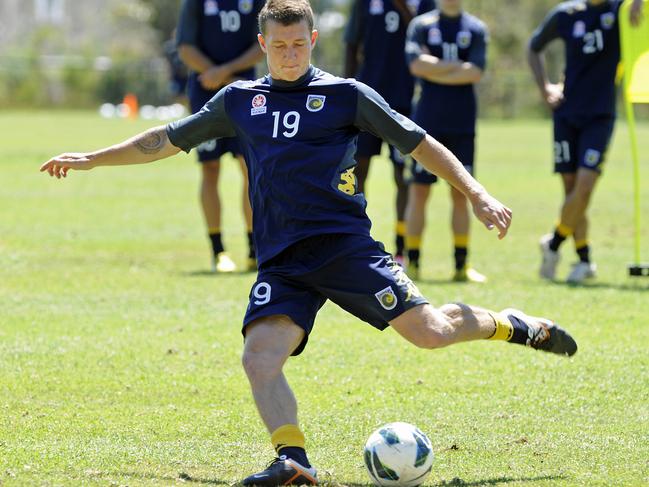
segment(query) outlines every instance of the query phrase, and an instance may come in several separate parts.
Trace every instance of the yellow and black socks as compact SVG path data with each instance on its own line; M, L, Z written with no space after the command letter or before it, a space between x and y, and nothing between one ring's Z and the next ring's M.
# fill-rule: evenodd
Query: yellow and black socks
M405 241L406 249L407 247L408 261L409 265L412 265L416 267L420 267L419 266L421 239L421 235L406 235Z
M304 435L297 425L287 424L276 429L271 436L271 441L279 457L280 456L285 456L297 462L301 465L307 468L311 467L305 451L305 439Z
M209 238L211 242L213 253L215 256L224 251L222 240L221 231L217 227L213 229L209 229Z
M455 267L456 271L462 270L467 266L468 250L469 236L464 234L454 234L454 253Z
M395 256L403 256L404 252L405 243L406 227L406 222L402 220L396 221L395 232L396 236L395 239L396 249Z
M559 223L555 229L552 239L549 244L550 250L557 252L560 246L565 240L568 237L573 233L573 229L562 223Z
M492 340L501 340L519 344L526 345L528 340L531 336L530 331L531 327L522 320L512 315L505 316L505 315L498 313L490 313L496 328L494 334L487 339Z
M584 239L580 240L575 240L575 246L576 252L581 262L590 263L590 247L587 240Z

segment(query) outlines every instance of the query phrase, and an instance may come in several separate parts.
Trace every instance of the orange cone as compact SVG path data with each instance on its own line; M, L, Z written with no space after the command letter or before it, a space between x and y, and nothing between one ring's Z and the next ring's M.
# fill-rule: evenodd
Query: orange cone
M127 93L124 97L123 102L128 108L128 118L133 119L138 118L139 110L139 105L138 100L136 95L132 93Z

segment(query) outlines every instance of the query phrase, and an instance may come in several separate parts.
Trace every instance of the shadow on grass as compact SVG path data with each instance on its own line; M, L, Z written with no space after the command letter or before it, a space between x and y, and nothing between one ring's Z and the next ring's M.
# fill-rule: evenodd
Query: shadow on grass
M508 477L506 476L466 481L459 478L455 478L449 481L443 481L432 484L435 487L464 487L495 486L515 482L519 483L524 482L534 482L548 480L561 480L567 478L563 475L542 475L544 476L520 477ZM337 482L333 481L329 482L320 482L320 486L341 487L374 487L373 483L353 483Z
M641 280L639 277L637 281L626 283L612 283L597 281L598 282L582 283L581 284L575 283L571 283L559 281L555 281L554 283L572 289L582 289L587 290L591 289L595 290L606 289L612 289L620 291L632 292L645 291L649 291L649 278L645 278L645 280Z
M214 485L232 485L232 483L223 480L212 478L205 478L195 477L185 473L180 473L176 476L168 475L157 475L152 473L130 472L113 472L113 475L142 480L191 483L196 483Z

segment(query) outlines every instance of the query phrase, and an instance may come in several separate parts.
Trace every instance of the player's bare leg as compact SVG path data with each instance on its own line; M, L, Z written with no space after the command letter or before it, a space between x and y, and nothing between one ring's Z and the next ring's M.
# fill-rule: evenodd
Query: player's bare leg
M591 261L590 256L590 247L588 239L588 219L585 213L582 218L576 226L573 233L573 237L575 248L579 261L573 265L567 281L573 283L579 283L596 276L596 264ZM562 175L566 197L574 191L577 178L576 174L572 173L567 173Z
M221 206L218 185L220 170L220 161L217 159L212 161L207 161L201 164L202 170L202 174L200 190L200 197L201 205L204 217L212 247L213 259L213 270L217 272L233 272L236 266L224 251L221 234Z
M439 348L465 341L487 339L507 341L558 354L572 356L577 350L577 345L569 334L550 320L528 316L519 310L507 309L499 313L480 308L457 303L459 304L446 304L437 309L430 305L422 305L412 308L390 322L391 327L407 340L418 347L429 349Z
M452 203L451 224L454 241L454 250L455 270L453 280L459 282L472 282L483 283L487 281L486 277L478 272L469 265L468 258L468 250L470 226L470 214L467 199L461 192L450 186L450 191Z
M579 229L579 225L585 225L586 212L596 183L600 173L588 169L580 168L576 174L572 190L567 194L561 210L560 221L553 235L546 235L541 240L541 248L543 256L543 260L540 273L541 277L554 280L559 257L558 251L560 246L566 238L574 234L575 230ZM583 246L588 242L578 242ZM563 182L567 185L572 183L570 182ZM583 233L586 227L580 229Z
M404 265L405 237L407 233L406 220L406 212L408 200L408 185L405 180L404 174L405 170L405 164L393 164L393 170L394 180L396 187L396 212L397 220L395 228L395 232L396 236L395 241L396 245L395 252L395 259L399 264Z
M297 402L283 372L284 364L303 339L305 331L284 315L277 315L259 319L246 326L246 335L242 362L249 381L254 399L261 417L271 435L271 440L278 454L278 458L265 470L243 480L244 485L272 486L290 484L317 484L317 475L315 469L310 466L304 448L304 436L298 427L297 414Z
M357 186L357 193L365 193L365 185L369 172L370 162L370 158L366 157L359 157L357 160L357 164L354 169L354 175L356 176Z
M248 190L249 186L247 166L243 156L237 156L242 174L242 194L241 196L244 219L246 226L248 245L247 270L252 271L257 270L256 253L252 240L252 210Z
M426 184L421 184L412 182L409 186L408 200L406 212L406 223L407 227L406 244L408 259L407 273L411 278L416 279L419 277L419 266L421 239L425 227L426 215L426 206L431 190L431 186Z

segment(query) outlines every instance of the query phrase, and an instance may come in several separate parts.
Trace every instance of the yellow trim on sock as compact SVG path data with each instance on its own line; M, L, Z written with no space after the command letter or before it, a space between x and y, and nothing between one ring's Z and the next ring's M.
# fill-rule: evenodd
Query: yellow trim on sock
M297 425L287 424L276 429L271 436L271 441L277 453L284 447L296 447L304 449L305 447L305 437Z
M467 248L469 243L469 235L467 234L455 234L454 237L453 242L454 240L454 246L457 247Z
M211 235L221 233L220 227L217 227L213 228L208 228L208 234Z
M396 222L395 228L395 232L397 236L401 236L403 237L405 236L407 231L406 228L406 222L404 221L400 220Z
M572 234L574 230L570 227L560 222L557 225L556 230L559 235L563 237L568 237Z
M587 246L588 246L588 240L586 239L575 240L575 247L578 251L579 250Z
M406 235L405 240L405 244L407 249L412 250L417 250L420 248L421 244L421 239L422 241L421 235Z
M496 326L496 328L493 335L488 338L490 340L499 340L508 341L512 338L513 334L513 326L507 317L501 314L497 313L489 313L493 319Z

